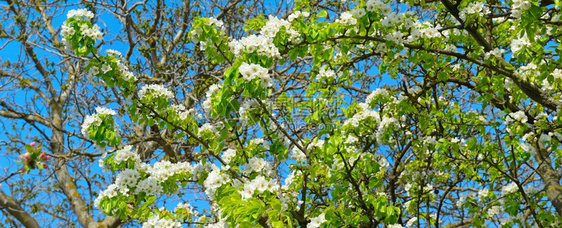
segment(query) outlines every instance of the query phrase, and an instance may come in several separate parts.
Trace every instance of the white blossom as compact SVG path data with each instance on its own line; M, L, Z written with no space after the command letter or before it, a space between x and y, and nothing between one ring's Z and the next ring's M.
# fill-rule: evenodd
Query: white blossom
M328 79L337 77L334 71L330 69L325 69L325 67L321 69L320 69L316 77L319 81L325 78Z
M125 162L130 159L133 161L138 164L141 161L139 155L133 152L132 151L132 146L128 145L122 149L118 150L115 152L114 161L116 164L120 164L121 162Z
M495 48L491 51L486 53L485 56L486 59L491 58L489 57L493 56L499 59L502 59L505 52L505 50L503 49L497 48L497 47Z
M198 132L198 136L201 137L204 132L209 132L213 134L214 135L218 135L219 132L217 130L215 126L210 123L205 123L200 127Z
M305 12L298 11L294 11L294 12L290 14L287 18L288 21L291 22L296 19L300 17L301 16L305 17L305 18L311 15L309 14L311 13L304 11Z
M518 54L520 50L531 45L531 44L526 34L523 36L512 40L510 45L511 49L511 50L514 54Z
M161 185L159 185L157 180L153 177L147 177L149 178L139 181L138 183L135 190L135 194L138 194L142 192L146 193L148 195L158 195L162 194L163 189Z
M230 148L228 149L223 153L222 158L227 164L230 163L231 159L236 155L236 150L234 149L230 149Z
M518 191L518 187L516 183L513 182L509 184L502 187L501 192L503 196L513 193Z
M506 126L510 126L508 125L512 122L519 122L524 124L527 123L528 119L524 111L521 110L516 112L511 113L506 116Z
M530 1L526 0L513 0L512 11L512 16L518 19L522 18L521 17L521 13L524 11L528 10L531 6L532 5Z
M153 215L155 216L150 217L147 221L143 223L142 228L181 228L182 226L180 222L171 220L169 219L159 218L158 215Z
M309 223L307 224L307 228L314 228L318 227L325 222L326 222L325 215L326 214L322 213L316 217L312 218L311 219Z
M290 22L286 20L280 19L271 15L270 15L268 20L265 25L261 28L260 33L265 36L269 38L274 38L281 28L285 27L286 30L292 30L290 27Z
M364 8L355 8L355 9L351 11L351 14L356 18L360 18L364 16L365 14L366 16L366 12Z
M96 107L96 109L95 109L98 115L99 114L112 115L112 116L117 114L114 110L103 107Z
M495 206L493 206L489 208L487 212L489 216L489 217L493 217L501 213L502 211L502 207L497 205Z
M119 188L135 187L138 179L140 178L140 175L138 171L133 169L126 169L119 173L114 183L121 187Z
M156 97L164 97L168 99L172 99L173 97L173 93L162 85L152 84L150 85L144 85L141 89L138 94L139 98L143 99L144 98L150 93L151 93Z
M268 87L272 86L272 80L269 74L267 69L257 64L252 64L242 63L240 67L239 68L239 72L245 80L250 81L254 80L255 78L259 78L262 86L267 88Z
M234 40L228 43L230 48L236 56L240 56L244 53L255 53L259 55L269 57L276 58L280 58L280 54L278 49L273 43L273 39L267 37L263 35L259 36L255 35L251 35L238 40Z
M99 73L99 68L95 66L92 66L89 71L90 75L93 76L97 76Z
M100 125L102 121L101 120L98 116L94 114L95 115L90 115L85 118L83 123L81 126L81 132L84 136L88 137L88 135L87 131L89 127L93 125L95 126L99 126L99 123Z
M91 19L95 16L94 15L91 11L84 9L79 9L75 10L70 10L67 14L67 18L76 17L85 17L89 19Z
M386 227L388 228L404 228L402 225L398 224L391 224Z
M97 106L96 111L98 113L90 115L85 118L83 123L81 126L81 132L84 136L88 137L88 135L87 131L90 126L98 126L100 125L102 121L99 115L116 115L116 111L106 108L102 107L98 107Z
M413 227L416 222L417 222L418 218L417 217L413 217L411 218L407 221L406 226L411 227Z
M65 21L61 27L61 35L64 37L70 36L75 34L75 30L74 27L70 26L67 25Z
M213 17L210 17L208 23L206 24L210 26L215 25L219 27L221 27L225 24L221 21L223 20L219 20Z
M294 148L291 153L291 159L293 159L297 161L298 162L305 162L306 160L306 156L300 149L296 148Z
M105 54L112 55L117 57L121 57L122 56L121 52L120 52L116 50L111 49L107 49L105 52L107 53Z
M459 16L463 21L467 21L466 20L467 15L477 15L480 17L484 16L484 14L487 14L489 10L485 7L483 2L473 2L469 4L464 8L460 11Z
M487 189L481 189L481 191L480 189L478 193L479 199L481 199L482 200L486 198L489 192L489 190Z
M151 166L146 166L146 171L151 177L155 178L156 181L161 182L165 181L168 178L176 174L181 173L193 173L195 176L195 169L192 165L187 162L172 163L166 160L162 160L155 163Z
M347 26L350 25L354 25L358 22L357 21L353 16L352 14L348 12L345 12L341 14L339 18L334 22L339 23L340 23Z
M196 216L200 215L199 214L197 210L195 210L195 208L188 203L179 202L174 211L174 212L178 213L178 211L183 209L183 210L187 211L185 213L189 215Z
M214 169L213 171L209 173L203 184L205 188L205 192L209 198L214 199L216 189L225 184L229 182L229 178L228 175L220 173L220 169Z

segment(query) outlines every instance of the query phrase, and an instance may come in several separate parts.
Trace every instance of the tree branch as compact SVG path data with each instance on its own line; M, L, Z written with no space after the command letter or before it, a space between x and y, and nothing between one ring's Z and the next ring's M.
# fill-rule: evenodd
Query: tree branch
M5 209L13 216L23 225L28 228L33 228L40 227L36 220L30 215L21 207L19 203L9 196L7 195L2 191L0 191L0 207L1 207Z

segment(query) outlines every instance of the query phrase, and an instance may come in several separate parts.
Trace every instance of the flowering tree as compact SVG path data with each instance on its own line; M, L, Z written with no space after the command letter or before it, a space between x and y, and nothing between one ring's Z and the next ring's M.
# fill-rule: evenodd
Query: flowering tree
M120 221L138 221L145 227L211 226L274 227L462 227L470 226L505 227L521 226L554 227L562 225L561 149L560 95L562 75L558 53L559 2L536 2L416 1L398 2L371 0L356 2L318 4L299 0L283 17L261 16L245 21L244 32L234 37L220 19L196 17L185 34L200 52L195 53L221 74L188 90L176 89L181 80L161 74L162 80L144 80L133 72L125 56L115 50L99 51L100 29L90 20L96 15L86 10L71 10L61 32L64 45L75 57L88 59L83 65L94 86L111 90L122 98L115 108L99 107L81 123L81 134L102 153L99 164L116 178L95 197L95 207ZM187 189L200 189L210 209L201 210L202 205L188 204ZM154 138L127 137L121 125L159 133ZM144 140L154 140L152 152L147 152ZM188 94L201 94L201 102L189 98Z
M197 54L201 50L190 43L185 35L195 16L214 16L224 21L225 33L235 36L243 30L233 25L271 9L283 9L273 4L287 5L284 1L271 1L267 4L257 1L221 1L213 0L180 2L176 1L61 1L9 0L0 2L0 126L0 169L0 227L102 227L135 226L135 223L102 214L93 205L100 191L113 182L114 175L99 168L97 161L104 152L95 149L91 141L81 133L81 127L87 115L94 113L97 106L110 107L122 114L125 110L117 108L119 104L125 102L125 98L110 87L99 86L100 79L89 77L85 67L87 62L93 55L77 54L72 50L66 50L62 40L67 34L61 33L68 11L85 7L92 12L84 15L92 18L85 25L90 33L89 45L95 44L95 51L103 53L109 48L117 48L123 52L123 63L136 78L136 83L159 84L166 82L167 87L184 93L175 95L189 108L196 105L210 83L223 72ZM124 124L119 125L119 135L123 144L133 145L134 151L145 161L159 156L163 148L181 150L185 147L167 144L167 134L145 125ZM189 199L205 199L198 195L194 195Z

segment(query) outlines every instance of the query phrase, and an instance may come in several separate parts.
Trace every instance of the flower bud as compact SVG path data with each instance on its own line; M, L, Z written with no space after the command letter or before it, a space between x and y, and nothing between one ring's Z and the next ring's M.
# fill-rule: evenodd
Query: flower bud
M33 148L34 146L35 148L36 144L35 142L31 142L30 144Z
M40 158L43 160L49 160L50 159L50 155L49 157L45 152L43 152L40 154Z
M31 159L31 154L28 152L27 151L24 155L25 162L29 162Z

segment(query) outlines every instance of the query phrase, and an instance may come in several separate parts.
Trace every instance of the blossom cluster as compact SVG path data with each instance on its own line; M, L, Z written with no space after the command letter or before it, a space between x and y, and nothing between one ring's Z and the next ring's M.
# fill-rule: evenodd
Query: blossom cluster
M138 171L133 169L126 169L121 172L118 175L115 181L115 184L119 186L126 187L130 188L135 186L137 182L140 177L140 175Z
M513 2L511 15L516 18L520 20L522 12L527 10L531 7L532 3L530 1L526 0L515 0L511 1Z
M35 142L31 142L29 145L25 145L25 150L27 151L23 154L19 155L20 163L23 163L24 167L23 168L28 172L33 169L37 169L36 168L40 169L47 168L47 164L46 162L50 160L50 156L41 150L41 146L40 145L38 146Z
M116 111L106 108L102 107L98 107L94 110L96 110L96 114L88 115L81 126L81 132L84 136L89 137L88 132L88 128L93 125L94 126L99 126L102 122L100 115L109 115L111 116L116 115Z
M194 208L194 207L187 203L179 202L174 211L177 213L181 210L185 210L184 214L188 214L196 216L200 213Z
M140 169L144 170L147 173L157 181L162 182L174 175L180 173L193 173L195 169L192 165L187 162L172 163L166 160L155 162L152 166L144 164Z
M524 111L521 110L516 112L510 113L506 116L505 125L508 126L509 126L510 123L515 122L519 122L525 124L528 120L528 119Z
M499 59L502 59L505 52L505 50L500 48L496 48L498 47L494 48L493 50L486 53L485 56L486 59L491 58L489 57L493 56Z
M204 102L202 104L203 108L206 112L210 112L211 111L212 103L212 95L218 90L223 87L219 84L212 84L208 89L206 93L206 98Z
M267 180L266 177L262 176L263 175L258 175L258 176L249 182L245 183L243 189L243 191L240 191L240 195L241 193L243 199L247 199L253 197L254 193L257 191L262 194L265 191L275 192L280 187L274 179Z
M230 162L235 155L236 157L236 150L234 149L228 148L230 149L227 149L224 153L223 151L222 157L221 157L224 162L228 164L229 162L230 164Z
M554 78L556 80L562 80L562 69L555 69L551 74Z
M67 18L78 17L85 17L89 19L91 19L95 16L94 15L91 11L84 9L77 9L75 10L69 10L69 12L67 14Z
M148 195L158 195L162 194L163 190L162 186L159 183L154 177L149 177L147 178L142 180L137 183L136 188L134 194L139 194L142 192L146 193Z
M371 106L375 98L380 96L385 97L389 97L393 98L395 97L391 97L389 92L387 89L383 88L377 88L377 89L370 94L369 94L365 100L365 104L366 104L369 106Z
M150 84L152 85L145 85L139 90L138 95L140 99L144 99L148 94L150 94L154 97L162 97L168 99L172 99L173 97L173 93L162 85L154 84Z
M392 12L390 6L387 5L382 2L383 1L377 0L369 0L368 2L367 0L366 7L367 11L372 12L373 12L378 9L379 9L382 14L384 15L388 15Z
M270 15L269 18L264 27L261 28L260 33L264 36L273 39L280 30L284 27L286 31L290 36L289 41L293 42L297 40L300 35L298 32L293 29L291 29L291 24L288 20L279 19L276 17Z
M288 21L291 22L296 19L300 17L301 16L305 17L305 18L310 16L310 13L306 11L294 11L294 12L290 14L287 18Z
M346 26L353 25L354 25L357 23L357 19L351 13L347 12L343 12L335 22L338 23L340 23Z
M493 217L500 214L503 211L501 206L497 205L491 207L487 210L488 216Z
M187 162L172 163L168 161L164 160L151 165L142 162L138 162L135 165L135 169L126 169L119 173L114 183L108 186L106 190L102 191L95 200L95 206L99 207L101 201L106 198L112 198L121 195L129 196L129 194L133 194L137 195L144 192L147 195L159 195L163 194L165 190L161 184L171 177L177 174L195 175L200 172L206 169L204 166L198 164L199 167L194 167ZM129 159L137 160L139 156L132 152L130 147L125 147L125 148L116 152L117 153L115 157L122 161ZM142 176L149 176L143 179Z
M377 123L380 122L380 118L379 113L369 108L367 104L363 103L359 103L360 107L357 113L350 118L346 120L345 121L343 125L350 125L354 127L358 127L361 121L365 119L371 118L377 122Z
M325 214L323 213L322 213L316 217L312 218L311 219L310 223L307 224L307 228L315 228L320 227L323 223L327 221L325 218Z
M143 223L142 228L181 228L182 226L180 222L171 220L169 219L161 218L157 215L153 215L155 216L150 217L147 221Z
M129 161L132 161L135 165L136 166L141 163L140 156L132 151L132 146L128 145L123 148L115 151L115 155L113 158L113 162L118 165L124 164L125 163ZM104 159L106 158L107 154L108 153L104 153L104 155L100 158L99 163L100 167L105 168L104 163Z
M259 36L255 35L251 35L238 40L233 40L229 42L229 46L235 56L239 57L244 53L256 53L261 56L264 56L274 58L280 58L280 54L278 48L274 44L272 39L268 37L263 35Z
M74 27L68 26L65 21L61 27L62 28L61 33L62 36L65 37L70 36L75 34L75 30Z
M483 2L473 2L469 4L459 12L459 17L464 21L466 21L468 15L477 15L480 17L481 17L488 13L489 9L485 8Z
M215 191L221 186L229 182L230 178L229 176L223 173L221 173L220 169L219 169L215 167L208 175L208 176L203 183L203 185L205 188L205 192L207 196L211 199L215 199Z
M511 50L514 54L518 54L522 49L531 45L530 41L527 36L527 34L525 34L525 35L511 41L510 48L511 46Z
M533 76L537 74L538 67L536 64L532 63L527 63L529 64L520 67L514 72L516 76L520 77L523 79L529 79L533 77Z
M404 38L403 40L404 34L402 32L398 31L395 31L388 33L385 35L385 39L386 39L393 42L397 44L402 44L404 40Z
M103 33L101 33L100 28L99 26L95 24L91 27L90 27L87 25L84 24L80 26L81 35L84 36L89 37L95 40L102 40L103 38Z
M263 173L269 176L273 176L274 172L272 165L268 162L261 158L254 157L249 159L243 170L244 175L245 174L250 174L251 172L262 173Z
M115 62L120 72L122 77L127 81L136 80L136 78L132 72L129 69L122 61L122 54L115 50L109 49L105 52L109 55L116 57L116 58Z
M426 22L422 23L418 22L415 22L411 31L410 35L407 40L409 42L413 42L418 40L421 38L438 38L442 36L442 35L439 31L440 28L441 30L441 26L439 25L434 26Z
M103 56L95 59L91 59L88 65L89 69L89 75L92 77L101 77L106 79L109 78L116 79L112 76L118 76L122 78L126 81L136 80L136 78L126 65L122 61L122 57L121 53L115 50L108 49L110 50L106 50L107 56ZM105 81L106 83L109 81Z
M245 80L250 81L254 80L255 78L259 78L261 86L266 87L271 87L273 82L273 81L269 74L268 73L268 69L265 68L258 64L254 64L242 63L240 67L239 68L239 72Z
M210 123L206 123L199 127L198 136L199 137L201 137L207 134L211 134L213 136L218 136L219 133L214 125Z
M517 192L519 190L517 184L513 182L509 184L502 187L501 191L502 195L506 195Z
M299 149L298 148L294 148L291 153L291 159L292 159L300 163L302 163L306 161L306 154Z
M221 27L225 24L222 21L217 19L213 17L210 17L209 20L210 21L206 24L210 26L215 25L219 27Z
M184 105L180 104L176 105L172 105L170 106L171 110L172 110L178 115L181 120L186 120L188 116L194 113L194 109L186 109L186 107Z
M72 36L76 35L78 30L80 36L89 38L95 40L101 40L103 37L103 33L101 33L99 25L91 25L89 19L93 18L94 14L88 10L82 9L77 10L70 10L67 15L68 19L72 18L75 19L73 22L67 23L69 21L65 21L61 27L61 35L63 36L62 41L65 45L68 50L72 50L74 45L73 46ZM79 42L83 42L85 39L79 38L78 39Z
M316 77L319 81L325 78L327 79L336 78L336 74L333 70L329 69L321 68L318 73Z
M350 13L356 18L361 18L366 15L367 12L366 11L364 8L357 8L353 9Z

